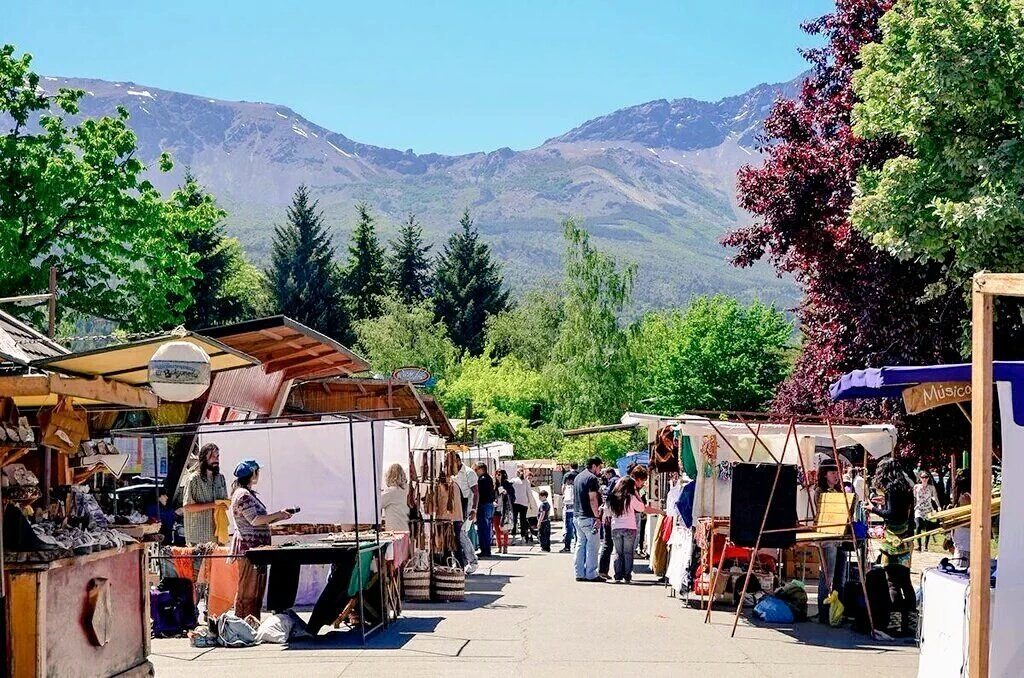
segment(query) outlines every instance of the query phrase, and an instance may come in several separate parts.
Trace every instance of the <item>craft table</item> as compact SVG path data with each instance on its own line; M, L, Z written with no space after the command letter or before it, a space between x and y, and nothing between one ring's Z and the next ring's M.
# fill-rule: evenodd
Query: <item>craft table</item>
M310 633L316 635L321 628L334 622L351 601L358 601L363 638L387 624L388 614L385 592L388 568L384 566L385 554L392 541L360 540L358 547L355 541L330 541L269 546L253 548L246 553L247 559L254 564L269 567L268 580L267 608L274 612L281 612L294 606L298 588L300 567L304 565L329 564L331 569L327 582L314 607L307 625ZM380 621L370 629L366 629L367 611L378 616Z
M20 678L51 676L69 677L110 675L151 676L154 670L147 658L150 650L150 622L145 553L142 543L42 563L5 563L7 651L5 675ZM90 601L90 588L96 588L97 592Z

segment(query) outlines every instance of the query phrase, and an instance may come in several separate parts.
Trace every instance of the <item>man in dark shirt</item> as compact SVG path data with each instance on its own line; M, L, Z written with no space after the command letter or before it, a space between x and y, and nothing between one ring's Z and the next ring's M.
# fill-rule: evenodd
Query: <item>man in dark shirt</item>
M598 478L603 462L598 456L587 461L586 469L578 474L573 482L574 494L574 513L575 529L578 541L574 564L576 581L602 581L598 576L599 523L600 483Z
M479 555L483 558L491 558L492 523L494 512L494 505L496 496L494 482L484 462L479 462L475 468L478 478L478 504L476 519L480 551Z

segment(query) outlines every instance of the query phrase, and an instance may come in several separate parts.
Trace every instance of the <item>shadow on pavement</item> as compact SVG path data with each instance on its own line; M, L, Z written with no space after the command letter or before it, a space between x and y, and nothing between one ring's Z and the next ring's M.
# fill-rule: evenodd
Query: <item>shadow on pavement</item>
M433 633L444 617L404 617L392 623L387 629L379 631L368 637L365 647L358 631L350 629L346 630L337 629L310 639L292 641L283 648L287 651L317 651L327 649L352 649L385 650L401 649L418 634Z

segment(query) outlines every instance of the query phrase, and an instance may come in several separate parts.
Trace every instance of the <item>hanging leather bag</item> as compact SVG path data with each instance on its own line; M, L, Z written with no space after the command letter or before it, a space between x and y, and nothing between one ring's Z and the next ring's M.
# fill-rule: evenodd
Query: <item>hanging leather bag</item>
M48 412L42 410L39 415L40 428L42 433L40 443L66 454L72 454L77 451L81 442L89 437L87 413L84 409L77 409L73 407L71 399L67 397L62 397L54 408Z

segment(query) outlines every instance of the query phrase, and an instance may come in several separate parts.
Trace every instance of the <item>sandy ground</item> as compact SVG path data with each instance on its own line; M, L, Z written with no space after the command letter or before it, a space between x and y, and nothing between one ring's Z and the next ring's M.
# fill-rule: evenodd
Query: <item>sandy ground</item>
M151 660L159 677L208 675L220 678L276 676L493 676L689 676L767 678L798 676L837 678L876 675L894 678L916 676L918 650L912 641L876 642L845 629L832 629L813 622L784 626L760 626L742 619L734 639L729 637L733 613L716 609L709 624L704 624L704 613L687 607L644 571L646 563L638 562L634 585L576 583L571 569L571 554L541 553L537 547L513 546L509 555L481 563L481 570L469 578L465 603L407 605L401 620L371 638L364 648L352 633L332 632L311 641L284 646L266 645L242 649L195 649L184 639L153 640ZM936 553L916 557L915 570L938 561Z

